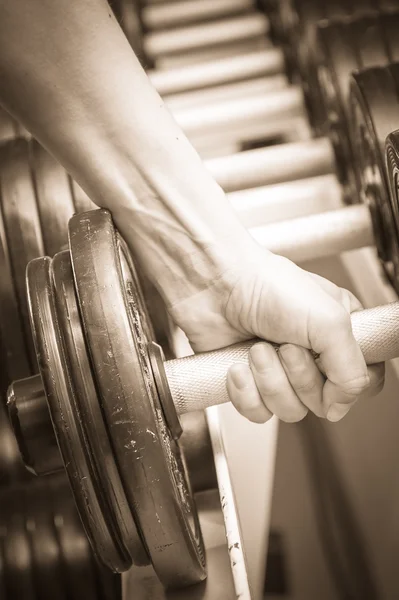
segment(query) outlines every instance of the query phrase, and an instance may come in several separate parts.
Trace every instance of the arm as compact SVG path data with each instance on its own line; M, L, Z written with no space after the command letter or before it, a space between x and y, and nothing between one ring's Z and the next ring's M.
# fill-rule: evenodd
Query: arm
M198 156L178 127L149 81L131 49L105 0L15 0L2 3L0 17L0 82L2 102L64 166L98 205L108 208L136 254L159 283L168 304L176 302L175 293L184 294L204 285L203 278L217 278L223 270L223 253L227 251L226 242L230 252L252 245L250 238L227 205L223 192L205 171Z

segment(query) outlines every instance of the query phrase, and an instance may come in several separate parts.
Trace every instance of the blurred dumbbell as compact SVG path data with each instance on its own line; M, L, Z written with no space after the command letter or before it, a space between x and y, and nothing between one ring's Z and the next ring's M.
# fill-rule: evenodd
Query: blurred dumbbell
M0 590L2 599L44 600L57 599L117 600L122 598L121 578L99 564L91 549L81 523L65 476L61 474L0 490Z
M180 462L177 442L181 431L177 414L228 401L225 379L228 367L235 362L246 362L252 341L221 350L181 359L164 362L160 348L153 344L148 327L146 311L132 260L123 241L117 236L108 211L99 210L72 218L69 225L70 252L64 251L52 259L38 259L29 264L27 275L32 324L45 393L51 417L36 405L38 418L50 431L54 428L65 467L68 471L81 517L91 537L92 542L107 564L114 568L127 568L131 562L137 564L134 523L138 523L155 570L165 585L187 585L202 580L205 574L201 544L183 466ZM355 335L369 365L399 355L399 302L392 305L352 314L352 324ZM33 445L34 433L30 427L33 414L26 420L29 403L29 389L35 379L15 382L9 392L9 404L16 433L28 459L35 460L29 453L35 453L40 463L39 440ZM102 459L110 455L119 467L110 478L110 462ZM94 461L99 480L89 474L89 461ZM95 522L91 522L88 507L96 514ZM112 443L111 455L103 446ZM116 537L109 537L112 523ZM127 496L118 496L123 488ZM347 207L345 211L353 211L356 207ZM99 526L106 522L108 530Z
M254 4L252 0L219 0L217 3L212 0L184 0L153 4L145 4L141 10L141 18L145 31L150 31L161 30L195 24L203 23L209 21L232 17L248 13L254 11Z
M210 51L213 56L227 56L233 47L237 49L264 47L268 30L268 20L264 15L251 9L247 1L245 9L242 2L228 3L219 8L217 3L207 5L195 4L194 2L184 3L177 10L171 5L141 8L138 3L122 0L113 0L112 7L128 39L145 67L154 66L159 67L159 58L173 57L183 53L185 57L189 57L189 62L198 60L199 56L205 57ZM173 29L161 31L152 31L154 24L160 30L162 16ZM201 12L204 17L208 12L208 18L203 22L181 26L201 18Z
M326 2L319 2L319 0L283 0L279 2L273 2L269 10L270 26L277 36L284 51L288 73L294 80L297 75L302 83L306 103L313 127L318 131L322 128L325 115L320 109L315 73L320 59L315 39L315 29L318 22L361 15L370 11L380 11L399 7L397 0L355 0L349 3L338 0L330 0ZM269 4L268 0L258 0L262 3Z

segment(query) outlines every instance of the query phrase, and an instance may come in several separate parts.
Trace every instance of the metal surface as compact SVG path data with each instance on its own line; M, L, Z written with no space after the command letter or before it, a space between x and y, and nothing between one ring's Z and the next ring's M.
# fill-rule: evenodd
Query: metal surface
M342 190L334 174L305 179L282 184L267 186L234 192L227 195L229 202L238 215L243 225L248 228L259 226L288 219L292 219L334 210L342 207Z
M193 66L202 63L213 63L233 56L244 55L255 52L268 50L272 47L270 40L262 36L260 37L250 38L224 44L219 46L207 47L202 48L164 56L158 58L156 62L156 67L161 70L172 69L179 69L183 67Z
M71 254L76 287L86 340L90 349L91 362L103 409L104 417L112 437L116 459L131 510L142 534L152 563L159 578L166 587L179 587L199 582L205 578L205 566L201 535L182 458L178 446L170 436L150 373L150 364L144 351L148 338L149 326L136 275L127 255L127 250L116 235L109 213L101 210L73 217L69 225Z
M356 159L354 163L360 198L370 208L378 253L385 266L386 271L397 290L399 279L399 223L395 221L394 211L390 201L389 187L385 164L385 141L388 134L399 126L399 98L398 94L399 72L398 66L368 69L354 75L352 82L350 99L351 135L353 149Z
M318 91L316 75L316 68L320 58L320 52L315 39L316 25L321 20L328 20L356 15L381 8L388 8L398 6L397 0L355 0L349 3L344 0L329 0L325 2L319 2L319 0L282 0L278 3L277 18L280 38L286 57L289 72L298 73L301 79L306 103L308 107L309 119L318 132L323 129L325 115Z
M333 173L334 166L334 157L331 146L327 137L322 139L267 147L208 160L204 163L206 168L226 192L249 189L254 187L270 185Z
M260 340L251 340L223 349L199 354L180 359L175 359L164 363L167 378L174 403L179 414L225 403L229 401L226 385L226 376L229 366L238 363L248 364L248 355L249 349ZM385 305L367 310L351 313L351 319L354 336L358 342L367 363L372 364L392 359L399 356L399 302Z
M280 90L286 89L288 85L286 78L282 75L258 77L252 79L221 85L211 86L213 87L179 94L170 95L165 98L165 103L169 110L173 112L193 107L208 106L221 101L229 101L241 98L250 98L255 95L275 93Z
M212 62L205 62L173 69L162 70L158 69L147 73L152 83L162 97L163 96L207 88L217 85L222 85L234 82L245 81L257 77L277 75L283 73L284 69L283 57L281 51L277 48L255 51L248 53L228 56Z
M387 138L385 146L385 162L387 167L387 171L391 201L395 217L397 220L399 213L399 129L389 134Z
M251 39L266 37L269 28L267 19L259 13L254 13L248 15L227 19L220 22L213 22L199 25L195 25L163 32L156 32L147 34L143 42L145 54L155 61L158 57L182 53L187 53L204 48L210 48Z
M13 278L13 274L4 224L3 217L0 211L0 270L1 274L0 281L0 338L2 361L1 391L3 395L6 392L8 385L12 380L27 377L31 372L28 354L26 349L24 336L21 324L21 317L17 300L17 296Z
M93 475L92 458L84 436L73 387L68 371L68 365L57 317L57 311L52 283L51 259L47 257L30 262L27 269L27 284L33 335L37 352L38 363L58 444L71 485L82 522L94 548L101 550L101 558L105 564L116 570L125 570L129 562L125 552L116 538L112 520L112 514L108 515L105 509L105 502L97 481ZM13 388L14 395L17 390Z
M256 241L274 253L284 256L295 262L300 263L309 260L331 256L354 249L374 245L374 237L370 212L366 205L355 205L318 215L318 214L296 219L292 219L251 229L250 232Z
M174 112L174 118L189 138L204 136L206 130L210 130L214 136L216 132L228 131L236 123L253 123L266 122L278 119L282 121L296 117L300 117L303 113L302 95L300 88L292 87L265 95L261 93L250 98L239 98L234 100L215 103L211 106L202 106Z
M145 27L148 30L166 29L170 27L180 27L186 25L224 18L252 11L254 7L252 0L219 0L216 2L213 0L186 0L179 2L169 2L165 4L159 4L144 6L142 10L142 20Z
M25 268L29 261L44 254L44 248L36 197L29 157L29 141L22 139L18 139L1 147L0 156L0 182L1 206L13 279L21 317L21 325L30 362L31 373L36 371L36 358L30 329L29 314L26 295Z
M357 159L348 133L351 123L349 104L350 74L355 71L375 66L383 66L399 58L399 44L397 36L393 33L399 25L399 12L391 12L384 15L373 13L371 15L323 23L317 27L317 45L319 52L314 89L315 96L323 105L323 112L327 115L326 130L335 149L338 177L346 189L350 201L356 187L355 171Z

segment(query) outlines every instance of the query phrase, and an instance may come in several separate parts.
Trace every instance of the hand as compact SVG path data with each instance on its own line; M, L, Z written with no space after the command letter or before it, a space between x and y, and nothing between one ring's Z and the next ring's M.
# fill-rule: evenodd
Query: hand
M286 259L260 250L243 258L239 264L235 264L208 288L172 307L171 313L176 322L186 333L194 350L203 351L225 346L254 336L282 344L278 354L271 344L262 341L251 349L249 365L234 365L228 373L227 384L230 399L242 415L255 422L264 423L274 414L284 421L293 422L303 419L309 410L332 421L338 421L344 417L357 400L380 392L384 382L384 364L367 367L360 349L351 332L350 313L363 308L353 294L323 278L305 271ZM313 358L310 349L320 355L316 362Z

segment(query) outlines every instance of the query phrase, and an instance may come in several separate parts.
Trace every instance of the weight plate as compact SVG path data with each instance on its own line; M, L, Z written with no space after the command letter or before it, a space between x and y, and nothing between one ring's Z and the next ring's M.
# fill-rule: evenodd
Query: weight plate
M11 599L38 600L35 589L35 584L32 560L32 552L29 537L26 529L25 510L25 494L23 488L4 490L0 496L0 533L3 543L3 553L6 594Z
M62 570L60 549L57 536L51 504L49 500L48 478L34 480L24 491L27 499L26 506L26 526L32 551L32 563L34 574L36 595L41 600L67 600L66 583L65 574Z
M167 428L151 371L147 351L149 326L136 274L129 260L126 246L116 233L109 213L103 209L72 217L69 227L70 244L73 269L84 330L101 403L129 503L135 515L157 575L166 587L178 587L192 584L205 579L205 559L198 519L178 446L173 440Z
M29 261L44 254L44 249L35 193L31 173L29 157L29 142L23 139L19 139L3 146L1 150L0 165L1 206L8 245L13 277L22 319L22 327L31 368L31 372L37 372L37 365L33 342L30 329L29 312L27 304L25 274L26 266Z
M391 205L385 165L385 142L387 135L399 125L399 101L396 81L390 67L370 69L354 74L352 78L350 101L350 108L351 138L354 156L353 164L356 171L359 188L358 192L361 200L369 206L371 213L377 249L380 259L385 263L393 262L393 281L399 281L395 278L399 273L399 248L397 231L395 227L393 213ZM386 264L389 275L390 265Z
M76 600L97 600L98 596L96 586L96 582L92 550L83 529L67 482L63 476L53 476L49 481L49 485L55 525L66 583L67 597Z
M116 531L126 550L123 560L125 570L130 565L128 556L132 557L134 564L139 565L149 564L149 559L145 551L126 499L103 418L103 414L97 399L97 393L91 372L91 368L82 331L74 286L70 255L69 251L64 251L54 257L52 265L55 296L60 330L65 346L70 367L70 373L75 391L75 396L88 447L87 452L97 460L91 459L94 479L93 487L102 497L101 505L105 506L104 519L110 522L109 528ZM102 465L98 470L95 465Z
M399 131L397 130L389 135L386 142L385 152L385 156L389 186L390 198L394 217L394 221L398 232L399 230Z
M26 377L30 375L31 371L24 338L21 322L21 316L18 305L16 291L14 286L12 269L4 225L2 212L0 210L0 270L1 274L0 281L0 335L1 343L3 348L2 353L5 358L2 364L1 392L5 393L10 382L14 380ZM0 150L0 204L2 204L2 178L1 167L3 155L7 151L5 147Z
M353 150L349 133L350 122L349 109L349 98L350 76L352 72L374 66L383 66L389 63L391 57L399 52L399 41L386 36L385 29L392 20L395 24L395 28L399 26L399 12L382 15L376 12L372 15L320 24L317 28L317 45L320 55L318 66L316 71L318 95L323 106L323 111L327 116L327 125L325 131L329 136L335 151L337 176L344 187L345 196L348 202L357 202L357 183L355 177L356 173Z
M309 120L316 132L320 134L320 127L324 120L325 115L321 113L321 105L315 95L317 89L314 85L315 77L315 64L319 58L315 54L315 26L318 21L346 15L348 11L345 0L330 0L326 2L320 2L320 0L284 0L280 5L283 32L283 50L286 56L286 62L291 65L292 70L298 73L300 79Z
M63 168L37 141L32 140L30 144L30 157L35 187L37 203L43 236L44 246L44 253L51 257L68 245L68 221L75 211L69 181L69 177Z
M66 359L58 323L53 288L51 265L51 258L45 257L32 261L27 268L27 285L33 336L36 347L39 367L58 443L82 521L94 548L98 548L105 563L121 569L126 565L120 548L113 532L104 518L106 506L100 504L103 498L94 487L94 476L89 451L76 402L76 397Z

